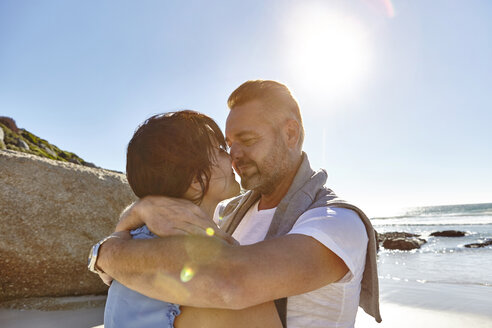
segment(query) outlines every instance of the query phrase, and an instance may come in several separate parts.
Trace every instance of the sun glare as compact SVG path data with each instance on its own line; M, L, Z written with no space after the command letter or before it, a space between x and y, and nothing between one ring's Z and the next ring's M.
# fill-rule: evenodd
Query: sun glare
M310 88L314 87L317 92L321 91L331 98L338 98L354 90L366 74L369 67L370 52L365 31L359 22L349 17L331 12L326 8L319 6L315 7L303 7L295 9L295 15L290 21L288 32L290 47L290 63L295 73L296 77L309 84Z

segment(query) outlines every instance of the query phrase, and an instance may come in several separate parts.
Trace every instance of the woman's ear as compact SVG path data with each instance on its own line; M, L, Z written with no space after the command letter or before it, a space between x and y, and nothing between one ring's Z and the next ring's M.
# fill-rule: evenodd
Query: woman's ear
M201 198L202 194L202 188L200 183L196 177L194 177L190 185L184 195L185 198L191 200L197 199Z

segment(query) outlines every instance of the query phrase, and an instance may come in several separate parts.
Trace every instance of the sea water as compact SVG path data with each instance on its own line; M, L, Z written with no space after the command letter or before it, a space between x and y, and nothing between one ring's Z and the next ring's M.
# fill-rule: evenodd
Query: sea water
M371 220L376 230L380 233L395 231L418 234L428 242L419 249L410 251L387 250L381 247L378 254L378 273L380 280L382 298L388 301L409 305L456 311L473 312L492 316L492 245L481 248L466 248L465 244L478 243L492 238L492 204L480 204L424 207L412 209L397 217L375 218ZM466 232L465 237L432 237L430 233L443 230L457 230Z

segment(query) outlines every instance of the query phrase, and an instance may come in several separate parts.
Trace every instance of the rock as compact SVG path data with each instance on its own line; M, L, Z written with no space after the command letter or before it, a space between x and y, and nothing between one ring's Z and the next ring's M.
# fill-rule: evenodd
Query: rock
M5 126L15 133L18 133L19 131L14 119L10 118L11 117L0 116L0 123L4 124Z
M389 248L387 247L393 247L394 243L392 241L401 239L405 240L408 238L419 237L420 235L404 232L387 232L385 233L380 233L376 234L377 245L377 249L379 252L379 247L382 246L385 248L391 249L401 249L399 248ZM385 244L389 246L385 247L384 244L387 240L388 242Z
M30 149L29 145L24 141L25 140L19 139L17 143L17 145L18 147L23 149L28 150Z
M441 237L462 237L466 235L466 233L462 231L450 230L446 230L444 231L434 232L430 234L430 236Z
M88 162L83 162L82 165L93 168L96 168L97 167L94 163Z
M0 302L21 298L69 296L105 293L107 288L97 276L87 270L87 258L91 245L111 233L115 226L121 211L129 204L136 199L127 183L124 175L100 169L95 169L8 150L0 151Z
M70 158L69 157L68 162L76 164L81 165L81 163L78 159L74 158Z
M43 144L39 145L40 149L41 148L49 154L55 158L57 157L57 154L52 149L47 146Z
M4 139L5 135L2 127L0 125L0 149L5 149L6 147L5 142L4 144Z
M488 239L483 242L479 243L475 243L469 244L464 245L464 247L471 248L482 248L487 246L492 245L492 239Z
M388 232L384 233L379 233L377 236L377 238L378 242L382 242L387 239L406 238L417 237L421 236L420 235L404 232Z
M427 242L423 239L414 237L409 237L411 238L403 238L387 239L383 241L382 245L385 249L400 250L408 250L417 249L421 247L421 246Z

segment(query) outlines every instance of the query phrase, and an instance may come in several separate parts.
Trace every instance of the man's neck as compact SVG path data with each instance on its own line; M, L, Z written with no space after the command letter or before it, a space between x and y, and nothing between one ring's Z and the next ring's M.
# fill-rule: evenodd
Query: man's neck
M270 209L276 207L287 193L293 181L302 162L302 157L300 157L296 165L295 164L292 168L277 185L272 193L268 194L262 194L258 206L258 210Z

